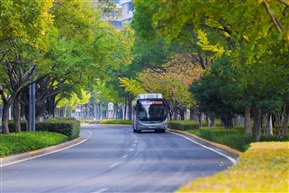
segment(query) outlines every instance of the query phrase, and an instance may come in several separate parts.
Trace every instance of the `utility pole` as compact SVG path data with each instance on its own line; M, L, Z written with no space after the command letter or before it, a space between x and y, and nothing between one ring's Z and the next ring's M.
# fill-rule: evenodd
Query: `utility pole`
M35 131L35 83L32 83L29 87L29 116L28 131Z

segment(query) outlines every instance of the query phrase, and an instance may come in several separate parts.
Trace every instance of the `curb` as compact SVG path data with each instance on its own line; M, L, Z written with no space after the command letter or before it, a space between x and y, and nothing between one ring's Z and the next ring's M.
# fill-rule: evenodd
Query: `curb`
M74 146L79 144L85 142L87 139L79 137L80 138L75 139L71 141L65 142L57 145L51 146L45 148L27 152L14 155L8 156L1 158L0 159L0 168L4 166L5 166L17 163L23 161L28 160L46 155L62 150L67 149Z
M194 139L197 142L203 145L213 149L224 154L233 158L238 161L239 160L239 156L243 154L243 153L239 151L225 145L209 141L205 139L199 137L193 134L183 131L173 129L169 129L169 131L182 134L188 137L190 137Z

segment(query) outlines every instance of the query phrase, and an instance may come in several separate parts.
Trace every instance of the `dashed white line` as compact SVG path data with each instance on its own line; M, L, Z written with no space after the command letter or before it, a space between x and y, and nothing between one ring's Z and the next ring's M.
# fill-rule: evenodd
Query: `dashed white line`
M113 168L120 164L120 162L116 162L112 164L111 163L110 168Z
M124 159L128 157L128 156L129 155L125 155L120 158Z
M97 191L93 192L90 193L100 193L104 192L108 190L108 188L103 188Z

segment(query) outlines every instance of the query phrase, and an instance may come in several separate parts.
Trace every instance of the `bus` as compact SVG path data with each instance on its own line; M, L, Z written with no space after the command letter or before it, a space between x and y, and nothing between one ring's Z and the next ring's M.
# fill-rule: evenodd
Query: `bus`
M133 109L132 116L132 125L133 131L139 133L143 130L153 130L156 132L165 132L167 128L168 116L169 107L168 103L162 96L162 94L158 93L148 93L146 94L139 94L135 102L134 100L135 105Z

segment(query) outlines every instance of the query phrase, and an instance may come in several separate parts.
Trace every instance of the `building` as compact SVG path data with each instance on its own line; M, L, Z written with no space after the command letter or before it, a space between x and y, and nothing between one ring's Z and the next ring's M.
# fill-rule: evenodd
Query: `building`
M131 20L133 16L133 12L132 7L133 3L132 0L115 0L113 1L115 4L115 10L109 14L109 16L107 19L111 24L117 28L122 28L125 23L130 21Z

